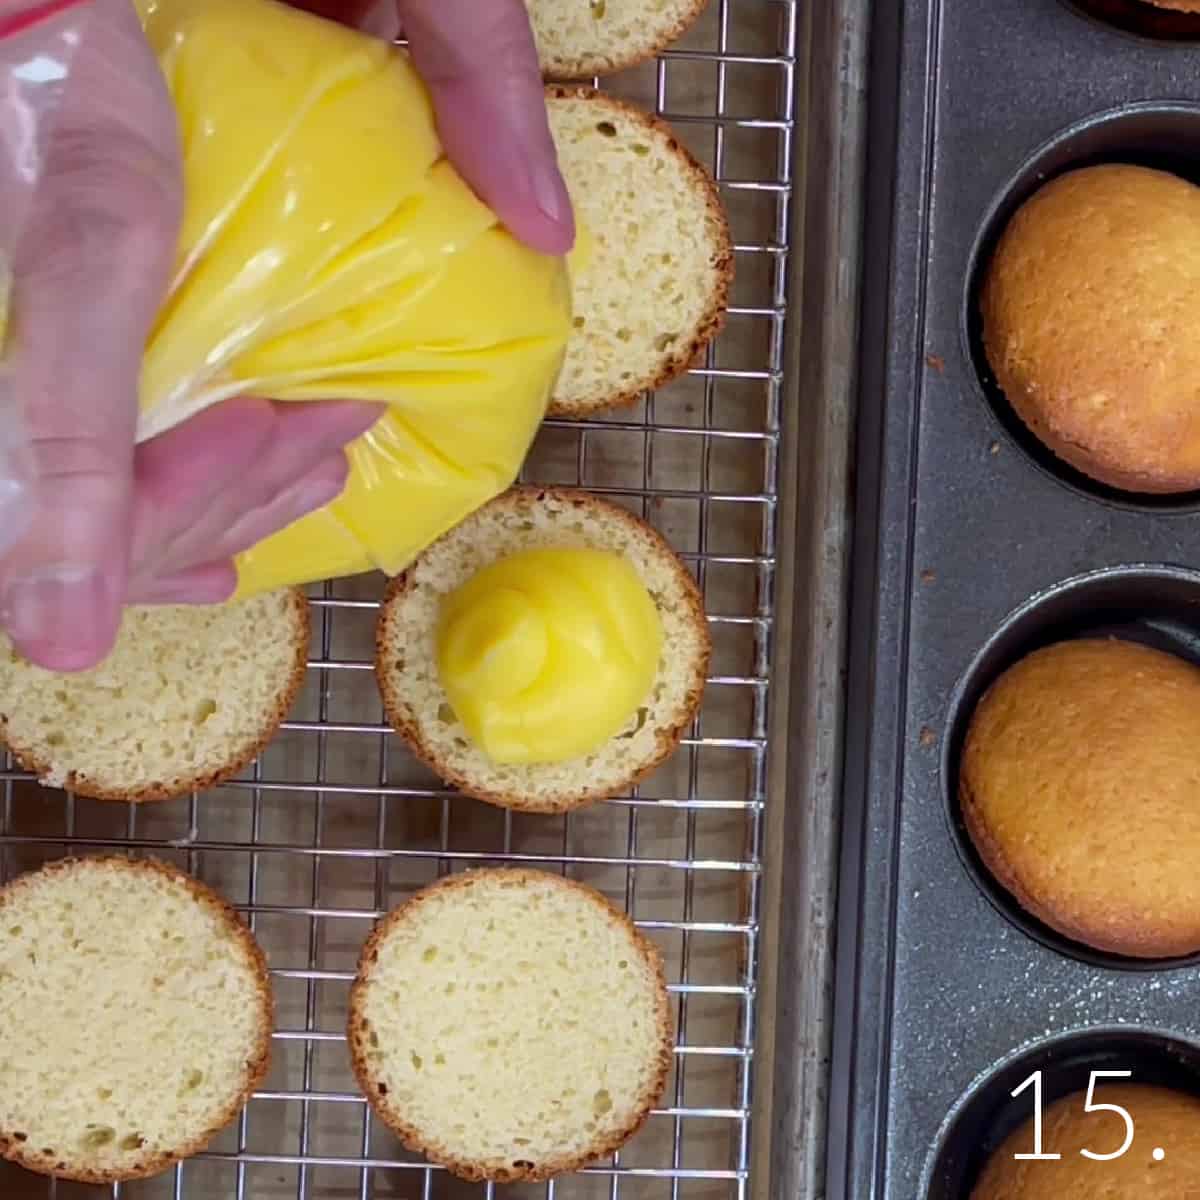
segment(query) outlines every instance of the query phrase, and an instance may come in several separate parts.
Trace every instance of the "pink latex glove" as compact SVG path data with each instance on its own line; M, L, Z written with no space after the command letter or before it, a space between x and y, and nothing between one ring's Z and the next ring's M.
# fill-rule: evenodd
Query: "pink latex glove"
M173 107L129 0L96 0L48 151L45 180L13 273L20 318L14 337L14 379L36 443L37 515L29 533L0 564L0 623L24 655L47 668L70 671L91 667L109 653L125 603L205 603L227 599L236 584L232 556L337 496L348 472L344 448L378 419L379 406L338 402L284 405L250 397L221 404L134 450L141 349L163 296L176 245L181 209L181 172ZM415 63L430 85L447 151L468 180L519 237L545 252L565 253L575 236L570 207L548 131L533 41L522 0L399 0ZM310 0L299 5L350 21L360 19L369 3Z

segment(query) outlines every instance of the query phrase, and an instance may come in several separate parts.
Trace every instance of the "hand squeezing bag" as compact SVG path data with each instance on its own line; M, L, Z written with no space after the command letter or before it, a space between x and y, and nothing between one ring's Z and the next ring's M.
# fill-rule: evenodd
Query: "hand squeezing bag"
M569 287L565 261L539 254L516 242L445 160L425 90L402 51L271 0L134 0L179 114L187 208L174 276L144 354L138 440L153 437L216 402L244 393L283 400L356 399L387 402L387 414L349 450L352 474L343 496L241 556L240 594L377 568L396 574L433 540L512 482L542 418L571 327Z

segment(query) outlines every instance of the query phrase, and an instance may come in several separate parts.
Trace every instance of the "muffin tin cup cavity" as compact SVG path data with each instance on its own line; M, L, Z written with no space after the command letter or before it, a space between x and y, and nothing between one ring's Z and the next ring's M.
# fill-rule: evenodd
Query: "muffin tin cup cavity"
M1067 7L1084 17L1135 37L1171 43L1191 43L1200 41L1200 12L1189 12L1157 6L1145 0L1063 0Z
M1200 954L1166 959L1125 957L1100 951L1067 938L1025 911L984 865L967 831L958 797L959 762L971 716L987 688L1007 669L1036 649L1073 638L1111 636L1139 642L1178 656L1200 666L1200 572L1166 565L1127 565L1092 572L1063 581L1030 599L1007 617L977 655L955 689L948 712L942 767L943 793L948 817L962 862L983 893L1001 914L1026 934L1055 951L1094 966L1137 971L1173 969L1200 963Z
M999 240L1013 215L1036 191L1053 178L1068 171L1102 163L1130 164L1169 171L1200 186L1200 104L1180 103L1136 103L1097 113L1061 131L1035 151L1003 186L987 212L971 252L963 308L963 336L985 400L1003 431L1039 469L1074 491L1124 509L1156 513L1189 513L1200 510L1200 491L1155 495L1122 491L1094 480L1056 456L1020 419L993 376L984 347L979 298L986 270Z
M1086 1092L1091 1071L1131 1071L1127 1082L1160 1085L1200 1096L1200 1046L1162 1031L1133 1027L1119 1027L1074 1032L1041 1042L1012 1056L971 1087L950 1112L939 1135L925 1173L921 1194L925 1200L968 1200L981 1169L1006 1136L1033 1115L1033 1085L1014 1098L1011 1093L1038 1071L1042 1072L1042 1109L1071 1092ZM1131 1112L1136 1128L1138 1114Z

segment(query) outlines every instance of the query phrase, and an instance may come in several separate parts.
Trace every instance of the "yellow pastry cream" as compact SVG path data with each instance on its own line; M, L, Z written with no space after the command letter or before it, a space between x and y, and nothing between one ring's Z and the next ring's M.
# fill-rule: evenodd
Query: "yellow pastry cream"
M664 632L656 605L633 566L612 552L585 548L538 548L513 553L483 568L442 601L436 635L436 659L440 680L453 712L481 751L497 764L543 764L561 762L593 752L627 726L650 695L657 673Z
M521 245L467 186L443 153L426 89L404 53L378 40L271 0L134 0L178 114L185 192L183 224L170 289L145 347L140 392L139 441L161 433L210 405L239 394L286 400L355 399L386 402L388 411L349 451L351 478L342 496L239 558L241 594L377 568L395 574L437 537L512 483L543 416L572 329L568 263Z

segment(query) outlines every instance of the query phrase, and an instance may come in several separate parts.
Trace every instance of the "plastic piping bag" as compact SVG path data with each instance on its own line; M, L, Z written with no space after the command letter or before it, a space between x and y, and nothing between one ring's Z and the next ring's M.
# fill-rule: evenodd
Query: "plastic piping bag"
M91 8L91 0L0 0L0 251L0 329L13 327L6 319L12 299L12 267L17 248L41 178L47 142ZM0 345L0 556L23 535L33 515L36 500L29 434L14 385L10 345Z

